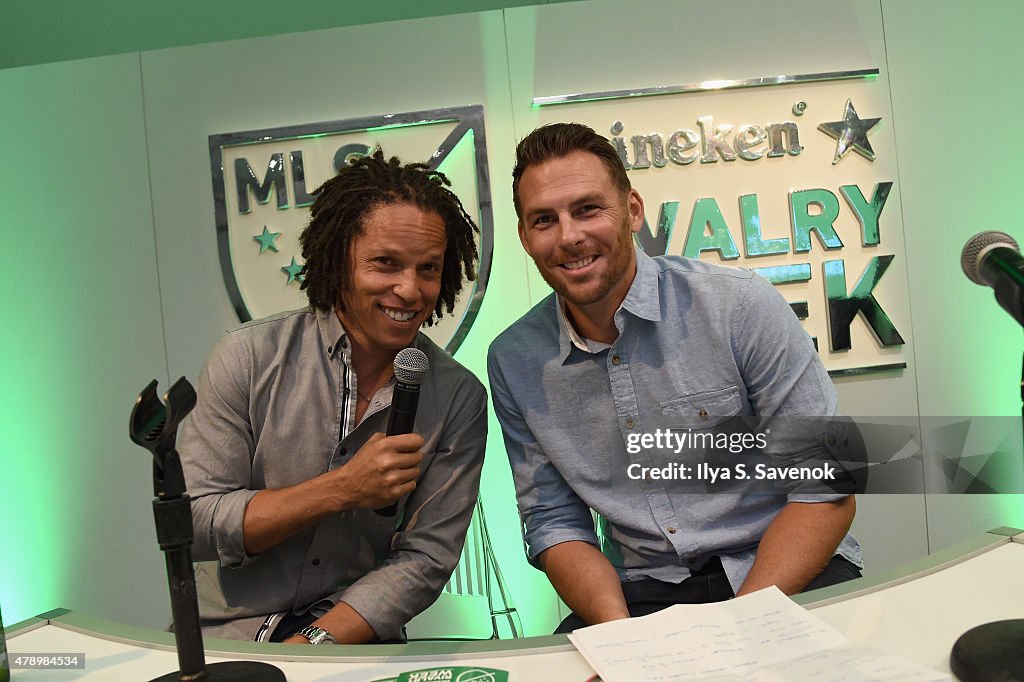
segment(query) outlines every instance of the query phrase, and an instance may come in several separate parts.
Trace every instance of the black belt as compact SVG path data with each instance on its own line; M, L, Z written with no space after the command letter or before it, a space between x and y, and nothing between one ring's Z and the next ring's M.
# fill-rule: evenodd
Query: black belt
M694 577L711 575L720 573L724 573L724 568L718 555L716 555L710 558L700 569L690 569L690 575Z

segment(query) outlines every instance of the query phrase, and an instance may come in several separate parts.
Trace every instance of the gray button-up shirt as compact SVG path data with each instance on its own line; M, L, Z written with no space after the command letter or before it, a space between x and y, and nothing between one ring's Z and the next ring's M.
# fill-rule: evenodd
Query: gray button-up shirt
M836 415L837 403L834 388L809 338L782 297L768 283L750 272L678 257L651 258L637 250L637 275L613 320L620 334L610 347L590 346L577 337L575 344L555 294L548 297L497 338L490 347L488 365L493 400L513 472L530 561L555 544L578 539L598 545L591 509L598 511L605 525L603 550L624 581L648 577L678 583L714 555L720 556L734 590L739 588L753 564L756 548L766 528L788 500L814 502L837 499L841 495L693 494L693 488L662 480L632 480L625 474L632 463L645 467L665 465L664 454L645 448L626 448L630 435L706 428L736 414L769 417ZM823 429L814 438L782 429L767 448L811 455L825 448ZM862 566L859 544L847 534L837 553Z
M357 392L346 335L336 315L303 309L255 321L227 334L213 349L198 381L198 405L184 423L178 445L192 502L195 535L194 558L198 561L197 574L201 616L205 619L238 619L289 610L301 612L319 600L346 601L384 639L399 637L404 624L436 599L458 561L477 496L487 430L486 392L476 377L421 334L415 343L427 356L431 367L422 384L414 430L426 440L417 488L398 505L402 526L395 528L396 519L358 508L334 515L255 557L244 553L243 520L246 504L260 489L289 487L346 464L373 433L385 431L392 385L378 391L360 424L355 423ZM252 619L253 635L261 619Z

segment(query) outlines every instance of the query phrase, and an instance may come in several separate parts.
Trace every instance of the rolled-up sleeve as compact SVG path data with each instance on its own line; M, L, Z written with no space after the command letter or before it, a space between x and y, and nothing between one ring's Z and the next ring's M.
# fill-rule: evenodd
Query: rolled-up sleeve
M445 398L451 400L451 407L436 451L405 505L405 518L392 538L390 552L382 564L356 581L341 594L341 600L358 612L382 639L398 638L405 623L436 600L458 563L477 500L487 437L487 396L484 388L476 378L467 375L467 379Z
M836 391L809 336L782 296L764 279L754 274L747 283L745 295L740 298L741 311L736 315L732 337L736 345L734 349L755 414L767 419L771 432L765 452L784 466L813 463L840 462L845 425L839 417ZM844 493L802 493L798 488L787 496L791 502L821 502L843 499ZM813 489L821 490L822 485L811 485Z
M495 413L501 426L507 455L511 466L524 537L526 555L531 564L538 568L538 556L552 546L571 541L583 541L599 547L591 510L571 488L537 442L508 386L498 353L492 344L488 357L488 373Z
M252 490L252 463L255 447L249 416L247 380L249 364L241 361L239 349L229 333L217 343L211 352L198 380L196 407L184 422L178 443L178 447L192 509L194 534L193 557L196 561L219 560L223 566L240 566L250 559L244 551L243 522L246 505L258 491Z

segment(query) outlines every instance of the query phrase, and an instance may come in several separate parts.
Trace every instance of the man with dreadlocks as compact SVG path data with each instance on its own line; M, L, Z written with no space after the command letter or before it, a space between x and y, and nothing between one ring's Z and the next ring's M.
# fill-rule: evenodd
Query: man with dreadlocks
M200 612L207 635L263 641L363 643L401 639L404 624L436 599L457 563L477 496L487 429L486 394L481 382L417 330L451 312L465 279L475 278L475 226L443 175L422 164L404 165L378 150L351 163L316 191L310 222L300 237L309 307L255 321L227 334L214 348L199 379L198 404L184 426L179 448L192 501ZM422 384L415 433L384 437L394 382L392 367L396 352L412 345L426 353L431 367ZM397 502L397 517L374 513Z

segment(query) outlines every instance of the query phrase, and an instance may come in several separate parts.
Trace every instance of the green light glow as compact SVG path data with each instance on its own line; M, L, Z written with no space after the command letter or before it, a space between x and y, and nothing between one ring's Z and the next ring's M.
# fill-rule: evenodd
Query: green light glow
M0 72L4 91L34 94L9 103L0 142L21 161L0 168L0 186L19 201L4 201L3 224L23 228L6 230L0 264L7 273L22 270L26 254L33 254L40 273L22 280L16 297L13 282L7 281L9 306L4 310L4 334L0 335L0 357L4 357L4 378L0 385L0 554L0 601L5 619L13 623L59 605L62 583L79 558L68 555L77 531L66 522L71 515L71 490L87 465L77 442L88 432L89 389L77 379L92 344L74 342L71 337L81 335L91 287L84 284L106 259L100 252L108 243L106 236L81 232L82 238L69 239L73 213L89 213L92 204L72 182L61 202L48 202L40 179L52 173L51 154L66 153L80 163L68 163L64 170L72 176L83 172L83 163L94 155L92 149L75 148L70 131L64 136L54 132L69 130L63 112L69 104L63 92L81 91L75 69L40 75L36 69ZM38 206L56 203L66 207L64 215L53 205L42 220Z
M526 563L513 486L500 426L490 409L487 451L480 491L486 511L491 540L514 604L521 618L524 631L531 636L550 634L553 628L551 621L555 608L555 595L546 576ZM508 185L492 186L495 223L492 269L483 305L468 335L456 354L457 360L472 371L487 385L486 354L491 341L531 306L527 287L511 284L523 280L527 266L525 254L519 242ZM476 168L473 157L473 136L470 131L454 148L438 169L450 176L454 190L467 206L476 196L473 177L464 170Z
M44 493L67 476L53 453L65 450L69 444L60 442L59 431L41 417L53 409L47 395L47 377L40 377L30 362L18 362L6 376L0 391L0 411L6 416L0 425L0 512L4 561L0 563L0 603L8 623L17 622L58 604L60 568L69 564L65 559L66 546L60 540L65 534L59 519L64 514L64 500ZM11 335L6 335L0 343L0 353L7 358L27 358L30 350Z
M152 602L161 597L151 586L160 577L151 570L158 560L146 504L150 495L147 458L127 441L126 425L135 390L165 368L142 115L138 56L0 71L0 88L18 94L7 107L0 143L20 161L0 168L0 185L17 200L4 201L3 222L7 226L0 264L6 272L24 272L20 266L31 253L32 273L6 283L8 296L0 352L5 361L4 381L0 382L0 570L0 604L11 623L59 606L122 619L139 603L159 621L164 619ZM60 183L61 201L53 201L53 182ZM54 177L55 158L59 161L61 182Z
M163 113L157 95L177 79L202 81L220 77L193 73L181 75L187 61L153 53L0 71L0 87L8 93L0 142L15 162L0 166L0 187L6 188L0 265L10 278L0 351L6 363L0 384L0 605L9 624L57 606L85 609L98 616L128 612L156 592L150 584L120 584L110 576L151 575L159 582L160 559L152 534L145 454L126 442L125 425L133 389L163 371L168 354L159 324L193 303L170 291L164 301L156 290L154 235L185 231L202 221L172 221L177 215L208 215L208 178L201 192L169 192L193 185L183 179L208 173L201 148L206 134L233 127L237 104L178 97ZM1011 145L966 140L962 135L982 113L996 130L1010 128L1024 106L1024 90L1016 88L1021 2L993 0L991 11L943 0L941 10L923 14L912 2L853 3L884 13L886 34L872 23L852 32L854 43L877 32L888 83L877 83L877 74L863 75L880 103L891 97L893 111L880 134L899 134L894 155L879 156L876 164L890 164L894 203L881 218L881 226L859 213L866 245L880 244L887 254L890 236L885 223L902 216L904 239L892 246L906 266L913 332L911 374L917 401L906 405L925 414L1019 415L1020 327L994 302L991 290L974 286L958 275L958 250L973 231L1014 230L1023 175ZM514 138L526 134L544 103L527 104L552 62L537 48L537 27L552 27L546 7L500 12L481 44L491 58L485 70L495 226L492 272L484 304L457 357L486 384L486 348L497 335L548 291L522 251L506 176ZM493 542L527 635L548 634L555 596L544 574L526 565L514 492L499 425L491 412L482 490ZM1024 494L928 499L928 533L952 520L950 535L964 531L960 502L982 508L986 519L1024 528ZM833 245L830 221L806 214L808 194L794 218L802 251ZM718 206L701 206L707 213L695 241L738 255ZM148 111L156 123L170 111L189 124L171 129L144 122L141 83L145 80ZM472 135L459 142L444 170L472 161ZM627 108L644 104L629 97L594 96L572 102L586 119L586 104L620 98ZM269 123L302 121L304 109L271 109ZM286 82L273 96L291 97L308 86L306 77ZM129 11L135 26L162 27L148 10ZM841 173L831 187L853 180L850 157L834 168ZM434 120L376 126L365 133L436 124ZM810 266L798 265L775 274L806 280ZM641 74L647 58L634 52L624 65ZM168 269L196 267L162 251ZM199 323L219 315L197 304ZM326 91L345 107L346 93ZM67 18L60 24L72 31L80 22ZM375 112L374 98L356 105ZM753 243L771 253L770 239ZM87 609L110 603L108 614Z

